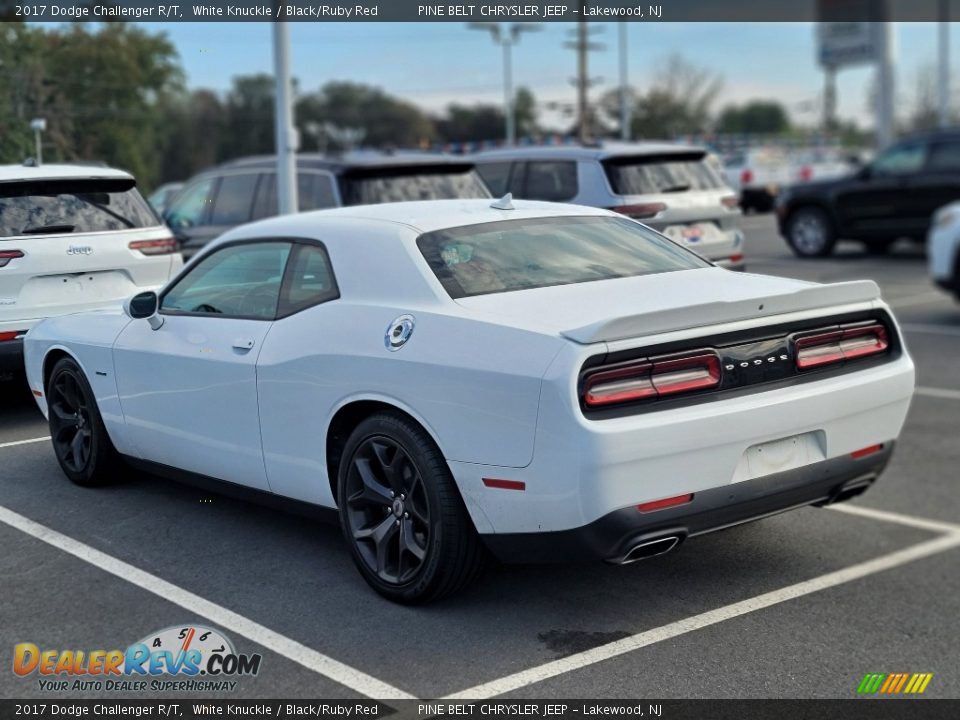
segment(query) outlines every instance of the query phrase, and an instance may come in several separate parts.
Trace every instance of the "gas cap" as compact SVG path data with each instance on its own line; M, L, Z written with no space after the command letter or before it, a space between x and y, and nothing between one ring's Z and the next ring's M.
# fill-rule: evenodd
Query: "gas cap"
M414 330L415 320L412 315L401 315L391 322L386 331L384 339L386 348L391 351L396 351L403 347L410 338Z

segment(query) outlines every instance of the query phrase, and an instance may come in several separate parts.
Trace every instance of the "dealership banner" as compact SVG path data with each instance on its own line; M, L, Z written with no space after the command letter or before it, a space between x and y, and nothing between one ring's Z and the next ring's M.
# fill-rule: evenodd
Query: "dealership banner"
M519 700L455 701L433 700L379 702L358 700L79 700L58 699L54 700L0 700L0 718L45 718L49 719L96 718L181 718L185 720L216 718L267 718L285 720L312 718L362 719L391 717L396 719L423 720L430 718L468 718L478 720L560 720L620 717L656 720L794 720L814 718L852 720L956 720L960 715L960 700L924 700L920 706L912 702L865 700L578 700Z
M202 0L190 3L176 0L64 0L44 1L0 0L0 19L53 22L122 22L135 21L168 22L225 21L362 22L461 22L484 21L535 22L614 21L637 22L723 21L736 22L765 21L813 21L828 16L834 21L854 22L875 20L879 17L902 22L938 20L944 11L951 17L960 17L960 0L913 0L907 3L884 0L709 0L610 0L497 3L472 2L460 3L401 0L361 0L357 2L322 2L315 0Z

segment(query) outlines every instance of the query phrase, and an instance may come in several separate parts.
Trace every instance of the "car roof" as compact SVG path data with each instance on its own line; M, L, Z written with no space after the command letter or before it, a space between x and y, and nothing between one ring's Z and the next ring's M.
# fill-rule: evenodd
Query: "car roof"
M496 209L492 206L499 200L488 199L459 199L401 202L350 206L275 217L244 226L257 229L257 236L269 233L273 226L283 226L284 233L299 230L309 237L322 221L328 219L339 219L403 225L420 233L489 222L551 217L604 216L621 217L609 211L585 206L535 201L513 200L513 210Z
M705 147L665 141L645 141L632 143L622 142L606 142L595 146L587 145L534 146L507 148L480 152L467 156L479 162L493 160L534 159L598 160L636 156L640 157L666 154L692 152L708 152Z
M44 164L37 167L21 165L0 165L0 182L16 182L40 180L83 179L124 179L133 180L133 176L124 171L112 168L91 165L71 164Z
M354 169L368 169L416 166L432 166L441 165L472 166L474 161L464 156L409 150L393 152L360 150L340 154L298 153L296 159L298 169L316 169L339 173ZM276 155L261 155L234 159L203 171L201 175L216 174L222 171L244 169L275 169L277 161Z

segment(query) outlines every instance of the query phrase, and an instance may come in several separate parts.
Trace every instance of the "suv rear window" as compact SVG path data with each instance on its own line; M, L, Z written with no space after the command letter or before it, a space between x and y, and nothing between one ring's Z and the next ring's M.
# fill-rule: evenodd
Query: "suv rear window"
M490 198L488 190L472 166L443 165L434 167L426 166L384 167L351 170L342 176L344 205L350 205L423 200L473 198Z
M0 183L0 237L109 231L157 226L160 221L136 189L133 180L60 180L54 181Z
M631 156L612 158L602 161L612 188L615 193L621 195L637 195L719 189L724 187L724 180L714 167L706 161L705 152L641 156Z
M427 233L418 238L417 245L433 272L453 299L478 295L628 277L710 266L707 262L640 224L624 218L598 217L555 217L485 223Z

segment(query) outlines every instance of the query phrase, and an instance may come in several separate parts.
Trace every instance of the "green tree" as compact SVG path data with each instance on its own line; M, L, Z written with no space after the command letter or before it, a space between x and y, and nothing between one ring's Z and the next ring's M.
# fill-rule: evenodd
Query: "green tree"
M224 117L223 124L223 133L218 151L222 160L253 154L273 153L275 149L274 124L274 77L268 74L256 74L235 77L223 104Z
M716 130L721 133L758 134L780 134L790 131L790 122L787 112L781 103L773 101L758 101L749 102L741 106L727 106L721 113L717 121Z
M442 139L449 142L463 142L497 140L503 140L505 136L505 117L501 105L482 103L469 106L453 103L448 106L445 116L436 120L437 131ZM516 127L517 138L532 137L539 133L537 109L535 97L529 89L522 87L517 90L514 99L514 108Z

